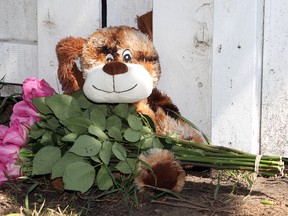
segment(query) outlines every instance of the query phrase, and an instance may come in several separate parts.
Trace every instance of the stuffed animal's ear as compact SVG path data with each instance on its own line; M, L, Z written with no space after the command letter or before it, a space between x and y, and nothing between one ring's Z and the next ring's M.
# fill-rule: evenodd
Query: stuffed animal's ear
M139 17L137 17L137 25L139 29L142 33L147 34L150 40L152 41L153 39L153 30L152 26L153 20L152 21L153 17L153 12L151 11Z
M81 56L82 50L84 45L87 41L86 40L82 38L77 38L70 37L63 39L57 44L56 48L56 52L58 60L58 78L62 86L62 90L67 94L71 94L71 93L80 89L82 89L84 82L83 76L82 73L77 67L75 60Z

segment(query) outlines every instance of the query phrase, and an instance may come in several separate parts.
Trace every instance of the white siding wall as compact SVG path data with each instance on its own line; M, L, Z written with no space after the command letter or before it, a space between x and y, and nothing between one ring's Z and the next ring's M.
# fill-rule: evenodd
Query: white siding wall
M178 106L183 115L192 121L211 137L214 144L227 146L255 153L274 154L288 156L288 70L288 23L287 19L288 3L284 0L275 1L269 0L183 0L179 1L171 0L107 0L107 25L128 25L136 27L136 17L141 15L153 9L154 41L160 55L162 70L162 77L159 84L159 88L168 94ZM55 52L55 44L62 38L69 36L79 36L86 37L97 29L101 27L101 0L95 0L40 0L0 0L0 79L6 74L5 81L9 83L22 83L25 78L33 76L43 78L60 91L56 75L57 63Z
M259 136L261 85L262 42L263 0L240 0L214 0L214 30L213 39L212 86L211 90L212 94L212 118L211 116L212 132L211 137L214 144L231 147L241 150L254 153L259 153Z
M158 0L154 1L153 22L153 36L154 42L159 54L162 72L162 75L158 86L163 91L167 93L177 105L182 115L189 119L203 130L209 135L211 131L211 83L212 39L213 11L213 1L209 0L195 0L192 4L190 0L181 0L181 2L173 0Z
M152 7L153 0L107 0L107 26L111 26L126 25L130 26L137 27L137 19L136 21L137 16L140 16L152 10L153 5Z
M287 0L280 0L276 1L270 0L265 0L264 44L263 57L263 77L262 100L262 119L261 144L262 154L269 154L284 155L288 158L288 19L287 14L288 8L288 4Z
M42 0L37 2L38 22L38 72L39 72L38 76L49 82L53 87L59 91L61 91L61 87L58 83L57 72L57 62L55 50L55 46L59 40L68 36L82 37L86 38L94 31L100 27L100 13L101 15L100 6L100 0L72 0L74 1L66 0Z
M22 83L26 77L37 76L37 9L36 0L0 0L0 79L5 76L5 82L14 83Z

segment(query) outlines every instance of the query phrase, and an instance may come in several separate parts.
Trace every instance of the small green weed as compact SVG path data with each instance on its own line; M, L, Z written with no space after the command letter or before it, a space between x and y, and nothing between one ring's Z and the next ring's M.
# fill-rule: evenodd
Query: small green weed
M250 191L244 199L246 199L251 194L253 186L255 182L257 177L256 173L246 171L236 170L218 170L217 173L217 178L216 176L217 182L216 187L214 193L214 199L218 198L219 191L222 186L223 186L223 182L225 182L229 181L229 182L231 186L231 191L227 197L224 199L228 201L233 198L234 193L236 192L237 188L241 187L245 187Z

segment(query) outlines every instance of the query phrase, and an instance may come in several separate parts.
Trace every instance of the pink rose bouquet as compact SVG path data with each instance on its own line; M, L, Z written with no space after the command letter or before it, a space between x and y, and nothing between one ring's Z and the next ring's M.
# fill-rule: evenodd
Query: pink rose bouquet
M10 118L10 128L4 125L0 125L0 186L4 181L17 179L21 174L21 167L19 157L19 153L20 149L26 145L27 140L29 131L34 123L41 120L40 114L32 103L32 99L39 97L46 97L57 93L55 91L46 81L33 78L29 78L24 81L22 88L23 94L22 101L16 103L13 108L13 112Z

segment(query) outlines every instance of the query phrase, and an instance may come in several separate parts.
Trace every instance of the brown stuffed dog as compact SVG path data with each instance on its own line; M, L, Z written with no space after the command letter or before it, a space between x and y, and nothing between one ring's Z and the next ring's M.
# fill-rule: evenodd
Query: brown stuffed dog
M205 143L205 140L199 132L181 120L175 113L179 113L178 108L174 105L169 97L158 90L156 88L161 73L158 55L152 43L147 36L136 29L125 26L111 27L101 29L92 34L88 39L69 37L60 41L56 47L56 51L59 63L58 72L58 76L64 92L69 94L82 88L87 98L94 102L105 103L130 103L136 106L138 112L148 115L154 121L157 133L162 134L175 134L182 139L188 139L198 143ZM166 150L157 150L153 149L140 156L140 160L149 164L152 168L153 172L140 165L139 168L141 171L135 181L140 189L145 185L150 185L169 189L173 191L180 191L184 185L185 179L185 174L182 168L171 153ZM76 67L76 59L80 59L81 68Z

